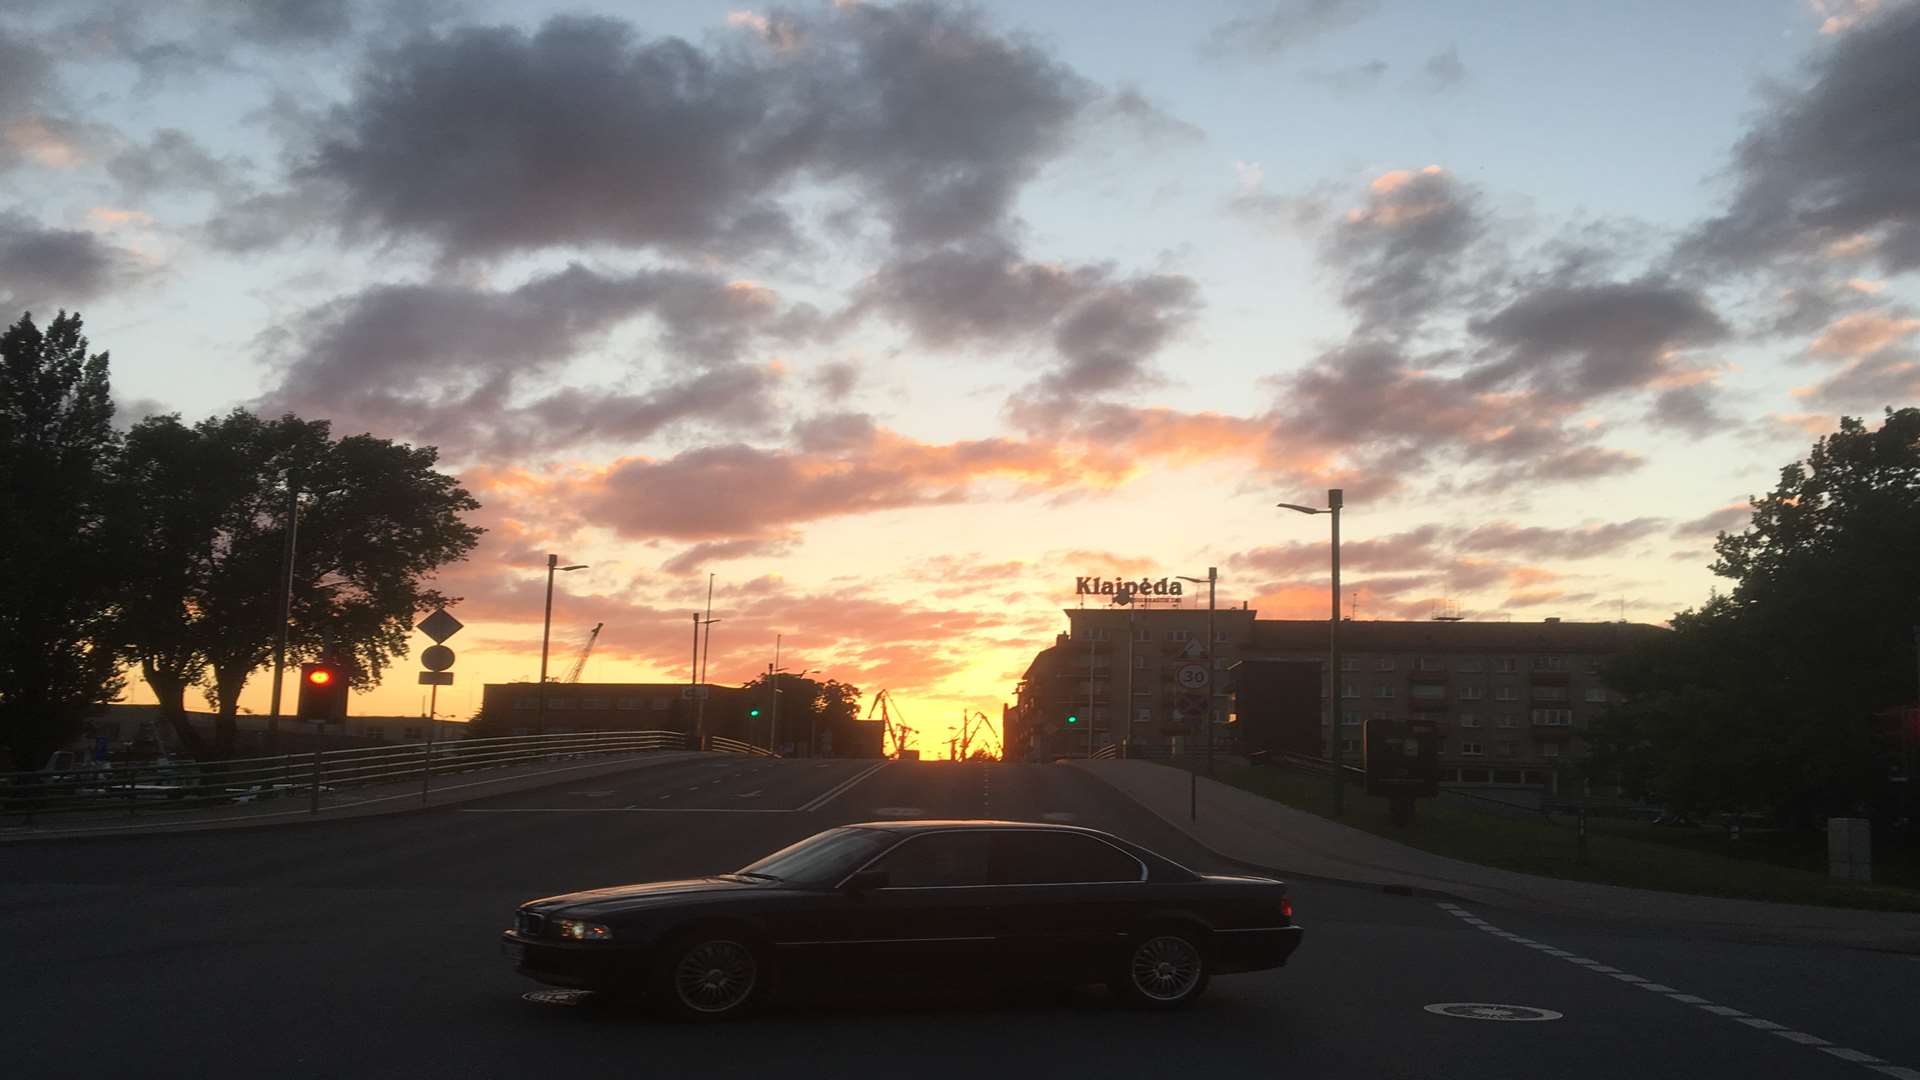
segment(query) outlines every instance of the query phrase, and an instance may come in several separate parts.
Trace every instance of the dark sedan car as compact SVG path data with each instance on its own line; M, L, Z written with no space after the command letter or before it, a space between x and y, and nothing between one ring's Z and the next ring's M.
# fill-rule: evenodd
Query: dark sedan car
M693 1019L721 1019L748 1011L774 984L873 985L895 979L930 986L980 980L1061 984L1103 982L1129 1003L1152 1008L1176 1008L1198 998L1213 975L1273 968L1284 964L1301 939L1284 884L1267 878L1202 875L1109 834L1077 827L989 821L915 821L860 824L826 830L736 872L715 877L598 889L535 900L521 906L501 945L520 972L548 985L647 994L669 1011Z

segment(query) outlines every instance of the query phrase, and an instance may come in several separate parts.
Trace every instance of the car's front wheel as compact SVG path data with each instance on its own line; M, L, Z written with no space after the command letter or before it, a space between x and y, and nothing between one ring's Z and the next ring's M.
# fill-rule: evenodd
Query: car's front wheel
M687 1020L714 1021L737 1018L751 1011L763 996L768 973L759 951L741 935L722 932L689 934L666 946L653 973L653 997L669 1014Z
M1123 1002L1139 1007L1155 1009L1175 1009L1189 1004L1203 994L1211 978L1203 947L1196 935L1186 930L1162 929L1138 935L1128 951L1122 969L1108 985Z

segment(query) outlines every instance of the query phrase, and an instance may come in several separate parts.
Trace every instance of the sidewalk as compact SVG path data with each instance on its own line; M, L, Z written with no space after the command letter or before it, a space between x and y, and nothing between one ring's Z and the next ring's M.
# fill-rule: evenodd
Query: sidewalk
M137 813L113 812L41 815L32 826L13 818L0 822L0 842L205 831L286 825L391 814L459 803L699 757L725 756L691 751L654 751L598 756L582 761L577 755L548 762L435 776L429 796L423 803L419 777L388 784L323 790L318 814L310 810L310 796L304 789L282 798L187 811L167 811L162 803L140 803Z
M1189 818L1189 772L1138 760L1072 761L1158 815L1218 856L1278 874L1441 894L1494 907L1684 928L1706 935L1750 940L1826 944L1920 954L1920 916L1908 913L1855 910L1670 893L1520 874L1439 856L1316 816L1205 777L1198 780L1198 818Z

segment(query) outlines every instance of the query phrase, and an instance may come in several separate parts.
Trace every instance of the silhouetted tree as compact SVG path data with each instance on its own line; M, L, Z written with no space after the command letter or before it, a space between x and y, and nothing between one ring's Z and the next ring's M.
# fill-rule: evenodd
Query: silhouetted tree
M107 353L88 355L80 315L62 312L42 331L26 315L0 335L0 732L17 768L35 768L76 731L82 716L115 697L121 686L109 622L127 570L109 515L115 498L113 469L120 443L112 427Z
M290 415L271 421L237 410L186 429L172 416L145 421L129 435L128 479L141 492L128 509L150 534L142 549L140 601L130 609L123 638L186 743L216 755L232 752L239 695L251 677L270 661L280 632L279 602L289 493L299 500L289 663L324 656L347 664L356 688L376 684L388 662L404 652L415 617L449 600L426 583L436 569L465 557L482 533L458 516L479 506L455 479L435 471L436 452L362 434L333 441L326 421L306 421ZM198 682L217 711L214 744L201 747L184 719L183 691ZM168 485L193 474L205 478L195 494L168 489Z
M1691 810L1763 807L1803 824L1816 814L1850 812L1884 798L1893 748L1884 714L1914 698L1913 626L1920 625L1920 409L1888 410L1881 428L1869 431L1857 418L1842 418L1838 432L1818 440L1806 460L1785 467L1772 494L1754 501L1751 525L1739 534L1720 534L1712 571L1735 582L1730 592L1673 618L1673 631L1620 658L1608 677L1628 698L1596 727L1593 765L1646 793Z

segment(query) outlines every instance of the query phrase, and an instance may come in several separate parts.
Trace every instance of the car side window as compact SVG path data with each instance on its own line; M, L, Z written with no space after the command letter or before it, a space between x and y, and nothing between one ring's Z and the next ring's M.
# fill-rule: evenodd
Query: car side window
M921 888L984 885L989 883L989 841L986 832L953 832L928 834L908 839L881 858L872 868L887 872L887 888Z
M1070 833L1010 830L994 836L994 879L997 883L1014 885L1119 882L1138 882L1142 876L1142 863L1131 855L1094 837Z

